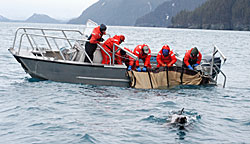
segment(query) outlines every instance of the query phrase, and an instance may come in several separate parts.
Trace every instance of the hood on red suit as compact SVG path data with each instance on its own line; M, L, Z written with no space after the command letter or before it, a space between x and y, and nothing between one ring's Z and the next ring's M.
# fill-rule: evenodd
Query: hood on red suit
M120 42L124 42L125 38L125 36L123 35L115 35L113 38L118 40Z
M166 49L166 50L170 51L170 47L168 45L164 45L162 48L162 49Z

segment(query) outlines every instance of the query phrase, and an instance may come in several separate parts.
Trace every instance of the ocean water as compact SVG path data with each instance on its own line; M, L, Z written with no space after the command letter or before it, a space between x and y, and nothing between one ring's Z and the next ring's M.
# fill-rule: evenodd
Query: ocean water
M41 24L9 23L0 23L0 40L1 44L0 51L0 143L17 144L25 144L29 143L44 144L52 143L65 144L87 143L92 144L134 144L191 143L250 143L250 80L249 66L250 46L250 32L234 31L196 30L157 28L108 26L108 31L111 35L118 34L124 34L126 38L124 45L132 50L137 44L147 43L154 52L158 52L163 44L167 44L182 56L184 55L185 51L195 46L204 54L208 54L212 52L213 44L217 45L228 59L222 67L223 72L227 75L227 80L226 87L222 88L223 77L219 77L219 86L181 86L166 90L147 90L128 88L101 86L95 86L79 84L62 83L50 81L39 81L32 79L29 75L25 73L21 66L7 50L12 44L16 29L20 27L32 27L55 28L76 29L81 30L85 27L81 25L55 25ZM185 108L184 113L188 118L188 123L183 130L176 126L170 124L171 116L175 114L183 108Z

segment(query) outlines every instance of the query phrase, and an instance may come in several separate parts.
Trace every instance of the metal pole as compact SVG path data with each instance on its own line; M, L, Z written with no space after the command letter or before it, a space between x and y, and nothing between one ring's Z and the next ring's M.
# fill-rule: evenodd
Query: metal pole
M68 42L71 48L73 48L72 44L71 44L66 35L64 31L62 30L63 35L64 35Z
M115 62L115 45L113 45L113 49L112 56L113 60L112 58L112 63L114 66Z
M214 46L220 54L224 61L224 63L227 59L221 51L215 44Z
M111 65L111 57L109 53L99 44L97 44L98 46L99 47L109 56L110 62L109 64Z
M22 41L22 39L24 35L23 33L20 38L19 48L17 54L19 55L21 47Z
M33 37L30 35L30 37L36 46L37 50L38 49L38 45Z
M134 54L127 50L116 44L113 44L116 46L126 52L127 54L128 55L133 58L133 59L138 60L138 57L134 55Z
M43 34L48 45L51 50L52 50L52 49L51 45L50 45L48 40L46 36L45 37L45 33L43 29L41 30Z
M13 49L14 49L17 36L18 31L23 28L18 28L15 33L15 35L13 43Z
M20 40L19 48L18 53L19 55L20 52L22 41L23 36L25 35L29 36L26 34L22 34ZM38 49L44 60L44 56L41 50L40 49L39 47Z
M33 51L34 49L34 48L28 35L26 32L26 29L23 29L25 33L30 44L32 48Z
M62 56L63 60L66 60L59 47L57 43L53 37L53 40L55 44L58 49L61 56ZM51 51L55 52L53 50ZM54 53L54 54L55 54L56 53Z
M212 57L212 61L210 65L211 65L210 70L210 77L212 77L213 68L214 64L214 56L216 49L216 48L215 46L213 52Z

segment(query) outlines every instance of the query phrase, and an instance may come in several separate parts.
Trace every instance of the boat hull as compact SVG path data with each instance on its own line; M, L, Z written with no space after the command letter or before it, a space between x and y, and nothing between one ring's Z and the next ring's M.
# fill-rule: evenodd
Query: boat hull
M105 65L78 64L76 63L68 63L56 61L44 60L32 58L23 57L14 55L17 61L21 64L23 68L31 77L36 78L43 80L48 80L60 82L77 83L95 85L114 86L125 87L129 87L129 79L126 74L126 68L122 67L110 66L105 67Z

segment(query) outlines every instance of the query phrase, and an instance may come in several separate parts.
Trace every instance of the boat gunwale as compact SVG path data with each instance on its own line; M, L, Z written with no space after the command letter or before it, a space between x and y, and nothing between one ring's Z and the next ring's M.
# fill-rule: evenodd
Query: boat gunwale
M24 59L28 59L38 61L43 61L53 63L58 63L68 65L76 65L81 66L96 67L110 68L115 69L126 69L126 66L122 65L110 65L98 64L94 63L94 64L89 63L85 63L72 61L56 60L43 59L26 56L24 56L13 54L13 55L17 60L17 58L20 59L20 58Z

